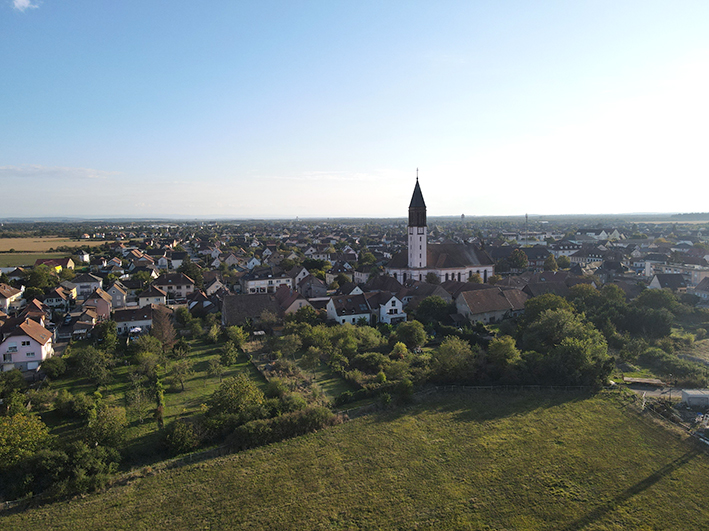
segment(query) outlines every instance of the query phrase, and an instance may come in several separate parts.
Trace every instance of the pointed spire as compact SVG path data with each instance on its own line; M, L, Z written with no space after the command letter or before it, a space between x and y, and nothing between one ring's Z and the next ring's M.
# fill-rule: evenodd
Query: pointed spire
M417 178L414 190L410 204L408 208L426 208L426 206L422 194L417 175Z

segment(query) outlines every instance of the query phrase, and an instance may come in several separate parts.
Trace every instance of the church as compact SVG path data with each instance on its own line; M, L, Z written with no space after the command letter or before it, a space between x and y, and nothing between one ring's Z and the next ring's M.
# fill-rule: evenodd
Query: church
M427 211L417 176L413 194L409 207L408 236L408 249L394 255L385 269L386 273L402 283L408 280L425 281L428 274L433 273L443 282L452 280L465 282L477 273L484 282L494 274L494 262L484 250L472 244L452 243L428 244L427 239Z

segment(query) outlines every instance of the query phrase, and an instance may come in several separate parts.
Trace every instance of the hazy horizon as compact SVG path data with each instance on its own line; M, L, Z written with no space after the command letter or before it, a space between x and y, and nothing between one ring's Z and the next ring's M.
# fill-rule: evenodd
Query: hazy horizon
M176 212L188 219L393 218L405 216L418 170L429 215L512 216L534 211L555 215L613 215L617 212L704 212L709 138L709 3L686 3L586 1L533 4L498 2L331 3L327 1L250 3L172 3L11 0L0 4L0 100L0 180L5 218L174 218Z

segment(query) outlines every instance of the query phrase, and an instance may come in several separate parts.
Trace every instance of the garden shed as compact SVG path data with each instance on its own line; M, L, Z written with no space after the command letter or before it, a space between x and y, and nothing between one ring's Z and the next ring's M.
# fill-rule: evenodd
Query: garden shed
M709 407L709 390L705 389L699 389L697 390L682 390L682 402L687 404L687 406L692 407Z

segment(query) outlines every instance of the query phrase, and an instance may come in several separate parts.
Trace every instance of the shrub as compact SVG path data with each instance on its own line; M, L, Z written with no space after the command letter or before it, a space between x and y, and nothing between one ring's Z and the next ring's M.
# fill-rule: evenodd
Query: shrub
M200 444L201 440L195 425L191 422L179 419L168 426L163 435L163 443L168 452L172 455L176 455L189 452L195 450Z
M64 359L60 357L52 357L45 360L41 365L41 369L46 373L48 377L54 380L58 378L63 375L66 371L66 363Z

